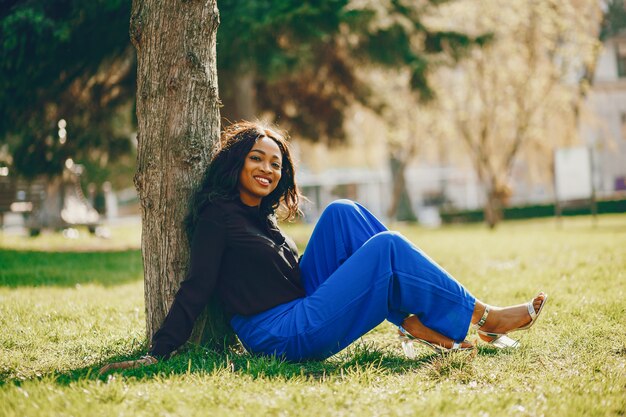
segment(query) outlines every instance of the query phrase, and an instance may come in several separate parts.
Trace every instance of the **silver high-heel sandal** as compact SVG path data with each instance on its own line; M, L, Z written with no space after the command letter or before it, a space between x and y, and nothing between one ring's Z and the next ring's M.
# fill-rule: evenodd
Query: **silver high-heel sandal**
M520 327L513 329L506 333L496 333L479 330L485 323L490 311L490 306L486 305L485 311L479 321L472 326L480 334L491 338L493 340L486 342L498 348L516 348L520 345L519 341L510 338L507 334L515 331L526 330L530 328L535 323L547 301L548 295L544 293L544 298L537 312L536 313L533 304L534 298L527 303L528 312L531 318L530 323Z
M460 343L454 341L452 348L447 348L413 336L405 329L401 326L398 326L399 334L399 338L401 342L404 353L407 358L412 359L416 357L416 353L414 347L413 342L419 343L429 348L440 355L453 352L474 350L475 346L469 347L460 347L462 342L470 343L472 342L465 340Z

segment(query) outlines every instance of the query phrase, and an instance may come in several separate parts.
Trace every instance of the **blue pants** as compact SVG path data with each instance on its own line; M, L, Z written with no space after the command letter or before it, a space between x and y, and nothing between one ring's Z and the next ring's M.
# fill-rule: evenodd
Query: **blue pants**
M449 274L399 233L388 231L380 221L362 206L349 200L339 200L328 206L317 223L300 263L301 273L307 296L289 302L252 316L233 316L231 325L245 347L250 352L280 356L293 361L326 358L340 351L386 319L399 326L408 314L415 314L424 325L456 341L462 341L466 336L476 299Z

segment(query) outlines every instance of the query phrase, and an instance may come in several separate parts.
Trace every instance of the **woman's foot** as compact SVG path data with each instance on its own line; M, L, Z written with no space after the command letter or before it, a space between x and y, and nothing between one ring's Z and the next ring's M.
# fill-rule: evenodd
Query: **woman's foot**
M529 313L528 303L519 304L519 305L504 307L497 307L489 306L488 316L484 322L479 328L479 337L486 342L491 342L495 337L483 333L498 334L505 334L529 325L534 320ZM481 302L477 301L472 320L472 324L477 324L484 315L487 306ZM531 301L535 314L538 314L547 297L545 293L541 292Z
M403 321L402 326L411 336L417 339L420 339L436 346L446 349L452 349L454 345L455 341L427 327L415 316L410 316ZM460 349L469 349L474 347L474 344L466 340L458 344Z

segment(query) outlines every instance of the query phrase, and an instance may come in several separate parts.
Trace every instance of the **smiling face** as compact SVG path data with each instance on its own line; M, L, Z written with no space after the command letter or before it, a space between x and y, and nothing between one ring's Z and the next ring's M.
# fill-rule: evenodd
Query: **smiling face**
M239 181L238 185L241 201L248 206L258 206L263 198L267 196L276 189L281 177L282 161L282 156L281 151L277 143L271 138L264 136L257 140L247 155L242 169L239 175Z

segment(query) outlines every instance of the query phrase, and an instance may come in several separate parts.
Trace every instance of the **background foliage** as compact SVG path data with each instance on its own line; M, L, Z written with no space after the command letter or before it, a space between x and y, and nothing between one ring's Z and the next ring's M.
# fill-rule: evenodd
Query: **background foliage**
M134 54L130 47L127 33L131 2L123 0L103 1L56 0L52 1L18 1L3 10L0 17L0 139L6 146L5 157L21 175L31 178L41 174L54 175L59 174L68 156L91 166L91 176L96 175L97 168L105 168L109 161L131 151L130 133L135 129L132 114L135 70ZM57 123L62 118L67 121L67 142L60 144Z
M0 156L22 175L31 178L44 174L54 176L60 172L67 157L88 166L87 177L101 180L116 171L107 166L113 161L132 165L132 158L118 159L133 152L129 138L135 129L134 105L135 59L128 37L130 0L95 1L61 0L10 1L0 14L0 143L4 144ZM293 134L315 140L343 140L343 111L354 101L374 106L369 85L357 76L358 66L365 64L407 68L411 74L411 85L425 99L433 96L426 76L434 63L429 55L446 53L454 59L476 39L451 31L429 31L419 17L439 1L425 2L418 7L403 1L352 3L345 0L316 1L248 1L220 3L221 25L218 31L218 68L222 93L226 103L241 76L252 74L254 82L248 94L255 97L256 112L267 115L293 129ZM57 122L62 118L67 121L68 141L64 144L59 142ZM224 116L234 119L238 111L235 104L224 107Z

